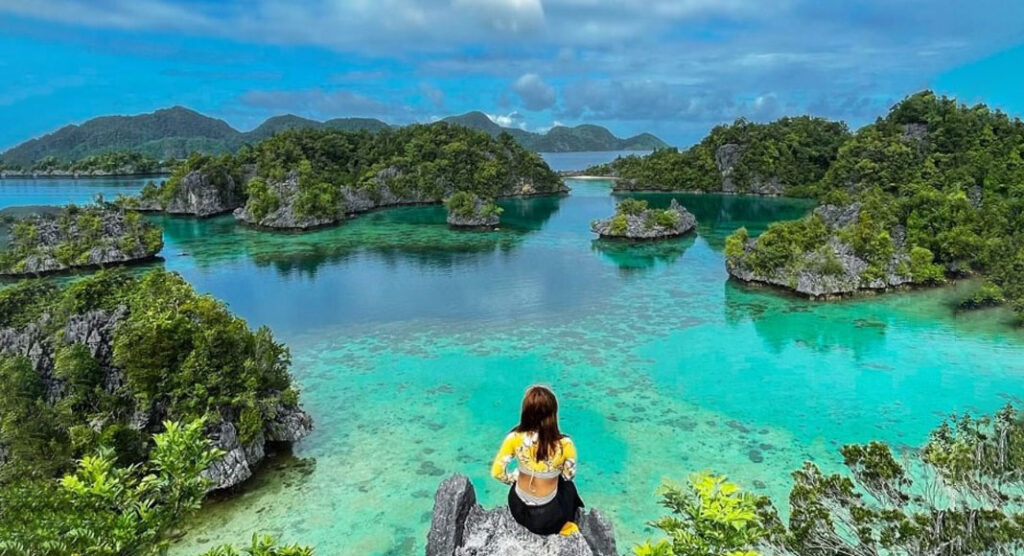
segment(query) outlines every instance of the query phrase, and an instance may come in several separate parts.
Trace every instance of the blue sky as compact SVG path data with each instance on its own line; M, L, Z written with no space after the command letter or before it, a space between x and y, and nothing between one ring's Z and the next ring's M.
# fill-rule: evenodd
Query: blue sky
M648 130L677 145L696 142L711 126L742 116L759 121L802 112L850 121L854 127L868 122L905 95L928 86L970 102L987 102L1014 114L1024 114L1024 2L981 0L862 0L461 0L0 0L0 148L98 115L142 113L173 105L186 105L246 131L274 114L291 113L319 119L349 116L376 117L392 123L426 121L471 110L483 110L502 124L542 131L556 124L599 123L624 136Z

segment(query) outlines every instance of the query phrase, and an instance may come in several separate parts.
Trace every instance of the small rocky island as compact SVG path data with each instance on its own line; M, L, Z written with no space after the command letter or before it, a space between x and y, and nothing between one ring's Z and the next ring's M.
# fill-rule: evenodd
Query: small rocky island
M824 205L816 209L813 214L801 220L774 224L758 238L751 238L745 229L738 230L726 240L726 264L729 274L740 281L780 287L814 299L832 299L863 292L880 292L916 284L939 283L945 279L942 267L933 263L931 251L918 247L908 248L905 227L898 225L884 234L872 234L870 243L863 241L856 228L861 225L861 206L859 202L844 206Z
M500 223L500 215L503 210L492 201L485 201L472 192L459 191L444 201L448 212L447 223L454 228L466 228L473 229L492 228Z
M591 229L603 238L616 238L640 240L649 240L669 238L681 236L695 229L697 222L693 214L673 199L668 208L663 210L648 208L648 202L634 199L625 199L616 205L616 213L613 217L602 220L596 220L591 223Z
M193 155L162 184L145 188L139 197L121 200L124 207L203 217L232 211L238 221L258 228L303 231L337 224L349 216L378 208L415 204L438 204L461 191L481 199L565 194L569 190L538 154L527 151L506 134L493 137L478 131L441 122L370 133L325 129L290 130L275 135L235 154L218 157ZM486 226L493 221L494 212L485 201L479 219L469 215L465 222L481 221ZM452 224L458 227L464 218L458 217Z
M162 230L135 212L125 211L109 205L98 204L94 206L79 207L72 205L63 208L20 217L5 217L0 224L8 238L0 254L0 276L18 276L39 275L90 267L98 267L144 261L154 258L163 246Z
M466 476L456 474L442 482L436 493L431 525L425 556L618 556L611 523L597 510L581 511L578 521L581 534L541 536L529 532L513 519L506 506L486 511L477 503L474 487Z
M194 154L176 168L168 179L159 185L151 182L145 186L137 197L121 197L117 203L128 209L151 212L163 212L175 215L193 216L203 218L231 212L245 203L244 184L253 174L253 166L239 164L230 156L215 157L206 155Z

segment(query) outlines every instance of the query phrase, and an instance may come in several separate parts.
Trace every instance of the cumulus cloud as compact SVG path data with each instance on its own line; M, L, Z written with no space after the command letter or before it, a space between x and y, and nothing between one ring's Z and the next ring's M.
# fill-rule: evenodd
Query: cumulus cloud
M532 31L541 28L544 23L544 11L540 0L453 0L452 4L457 9L472 15L492 28L501 31L507 31L515 33Z
M551 107L555 104L556 96L555 88L542 80L540 76L534 73L528 73L519 77L514 83L512 87L515 92L518 96L527 110L536 111L543 110Z
M518 112L513 112L506 114L496 114L486 113L487 117L500 126L513 128L526 129L526 121L522 114Z
M444 110L445 105L494 111L525 110L525 125L537 125L538 111L551 110L558 119L572 124L587 120L655 127L671 120L703 128L739 116L761 119L794 112L864 120L881 112L889 102L928 84L934 75L1024 41L1024 2L939 0L923 2L781 0L768 9L758 0L409 0L308 0L299 7L291 0L255 0L232 2L213 0L0 0L0 14L10 17L6 27L24 35L53 21L53 40L110 43L131 40L131 48L116 48L137 57L157 57L149 49L171 60L176 41L161 40L161 33L172 33L184 42L198 36L265 48L297 46L344 57L357 71L336 79L322 78L325 89L308 89L310 81L302 80L303 91L255 91L242 96L246 105L285 110L317 110L329 116L360 113L413 119ZM237 67L203 60L197 72L238 72ZM372 82L394 83L371 96ZM107 35L79 29L83 27L119 30ZM422 103L412 110L403 103Z

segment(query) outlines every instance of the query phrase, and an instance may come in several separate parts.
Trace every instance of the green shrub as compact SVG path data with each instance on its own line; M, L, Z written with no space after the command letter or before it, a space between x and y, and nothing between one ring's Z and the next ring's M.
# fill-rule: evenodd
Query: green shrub
M626 198L619 202L616 207L616 214L637 216L643 213L648 207L647 201L639 200L631 198Z
M940 283L945 281L945 274L942 266L933 263L934 257L931 251L923 247L917 246L911 248L909 255L910 265L910 274L914 282L928 284Z
M628 221L625 214L617 214L610 220L609 232L613 235L625 235L628 229Z

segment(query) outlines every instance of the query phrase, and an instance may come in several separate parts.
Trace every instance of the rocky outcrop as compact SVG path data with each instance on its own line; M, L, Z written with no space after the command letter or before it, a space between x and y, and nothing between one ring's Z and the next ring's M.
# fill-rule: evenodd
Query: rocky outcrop
M436 493L431 527L428 534L426 556L617 556L617 552L611 523L596 510L582 511L577 520L581 534L543 536L535 535L518 524L511 516L506 506L486 511L476 501L475 491L469 479L462 475L455 475L443 481Z
M244 223L258 227L284 230L303 231L337 224L349 216L376 209L396 206L439 203L455 192L455 187L450 185L430 190L441 192L439 195L397 187L394 182L401 176L398 169L389 167L378 172L369 185L357 187L348 186L338 188L338 205L330 210L321 210L314 214L301 214L296 211L299 189L298 174L292 173L283 181L268 181L269 193L275 201L273 208L266 210L249 201L234 212L235 218ZM562 182L555 191L539 190L530 180L518 179L502 193L501 197L524 197L567 193L568 189ZM479 225L490 226L489 220Z
M45 397L48 403L56 403L64 396L65 384L55 375L54 364L56 345L82 344L88 348L90 354L99 363L104 391L110 395L123 395L124 375L112 362L114 334L116 327L127 316L127 308L121 306L112 311L97 310L70 317L62 330L53 335L48 333L50 317L45 314L39 320L18 330L10 328L0 329L0 355L18 355L26 357L45 385ZM250 443L243 443L239 437L237 423L231 418L223 418L219 423L208 425L208 436L216 447L226 454L204 473L212 482L211 490L232 487L248 479L266 454L268 443L278 442L287 443L298 441L312 431L312 421L309 415L300 409L277 405L274 418L264 423L263 428ZM139 431L158 432L166 416L164 408L160 403L149 407L135 407L127 424ZM98 432L105 423L97 422L92 424ZM138 403L133 399L126 399L126 403ZM6 452L0 443L0 454ZM5 458L0 457L0 466Z
M500 224L500 209L473 195L465 200L466 205L461 207L453 204L451 199L447 200L448 209L447 220L448 225L457 228L491 228Z
M744 282L757 283L780 287L816 299L826 299L842 297L864 291L885 291L914 283L909 271L909 258L906 252L906 232L900 225L891 232L895 251L879 273L869 271L871 264L857 254L851 246L840 238L838 231L858 221L860 211L860 204L846 206L825 205L815 209L815 217L821 218L830 234L826 242L817 249L798 254L797 259L782 267L767 269L755 269L746 258L757 247L757 240L752 238L745 240L742 254L727 254L726 261L727 270L731 276Z
M121 210L105 207L95 208L64 209L60 212L31 216L21 220L21 224L30 226L34 232L23 237L15 238L7 248L12 255L6 266L0 266L0 276L40 275L80 268L121 264L152 259L163 248L162 233L156 225L136 217L130 218Z
M669 238L681 236L695 229L697 222L695 216L673 198L667 210L647 209L635 214L630 214L619 212L614 217L595 221L591 223L591 230L604 238L616 238L646 240Z
M238 181L231 175L219 176L217 184L205 171L195 170L188 173L175 185L166 183L161 187L174 189L169 201L163 200L164 194L144 195L134 198L130 208L143 211L159 211L171 214L201 217L208 217L230 212L242 206L245 202L244 183L252 174L252 168L245 168L246 175Z
M778 196L783 194L785 187L776 176L752 176L750 183L742 191L734 182L734 175L735 166L740 160L745 149L741 144L727 143L717 148L715 154L715 163L721 175L721 192L731 194L743 193L770 196Z

